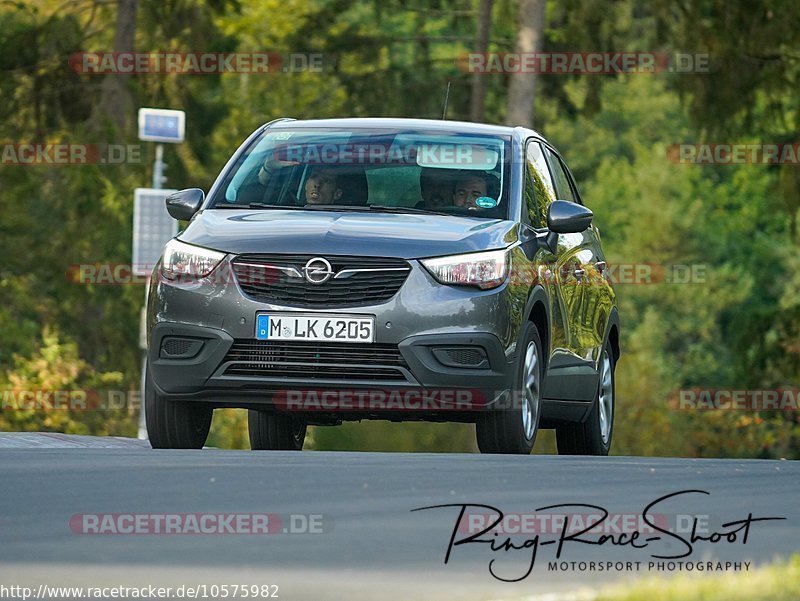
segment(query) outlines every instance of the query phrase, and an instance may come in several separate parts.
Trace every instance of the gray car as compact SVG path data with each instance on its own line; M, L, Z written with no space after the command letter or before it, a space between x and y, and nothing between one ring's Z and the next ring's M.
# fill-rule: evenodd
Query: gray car
M148 302L148 356L145 378L145 405L149 439L155 448L201 448L206 441L214 407L248 408L252 449L302 449L307 425L338 425L344 420L376 419L474 422L479 450L490 453L530 453L539 428L556 428L559 453L605 455L610 449L615 408L614 370L620 354L618 312L597 230L563 159L543 137L529 129L444 121L394 119L278 120L260 127L237 150L206 195L199 189L182 190L166 199L171 216L190 223L167 247L151 278Z

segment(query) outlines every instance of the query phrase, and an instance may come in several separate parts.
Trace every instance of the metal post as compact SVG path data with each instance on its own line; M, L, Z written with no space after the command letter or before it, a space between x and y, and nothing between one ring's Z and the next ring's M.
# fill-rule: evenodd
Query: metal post
M156 144L156 156L154 164L152 187L154 189L162 189L164 168L163 155L163 144Z

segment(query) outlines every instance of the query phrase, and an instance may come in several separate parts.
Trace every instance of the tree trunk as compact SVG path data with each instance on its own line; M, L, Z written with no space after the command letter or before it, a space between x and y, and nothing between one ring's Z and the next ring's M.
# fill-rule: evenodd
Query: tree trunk
M487 74L476 71L472 76L471 106L470 107L470 120L474 122L484 122L485 103L487 84ZM488 50L488 44L491 26L491 17L493 0L479 0L478 18L474 52L485 54Z
M519 72L511 74L508 100L506 121L509 125L529 127L533 127L534 106L537 74L533 72L529 73ZM546 0L520 0L516 52L521 53L532 53L541 52L543 44Z
M101 89L100 108L103 116L109 119L119 130L124 131L137 121L134 113L133 98L128 86L131 74L107 74L104 78ZM137 7L138 0L118 0L114 48L115 53L134 51Z

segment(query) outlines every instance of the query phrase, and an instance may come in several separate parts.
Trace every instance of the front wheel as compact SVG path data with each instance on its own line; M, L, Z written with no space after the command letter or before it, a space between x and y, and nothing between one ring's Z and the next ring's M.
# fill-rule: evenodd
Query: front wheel
M289 415L271 412L248 410L248 421L249 437L252 450L302 450L306 434L307 427L304 421Z
M607 342L603 348L600 364L599 383L590 413L586 420L582 423L561 425L556 428L557 445L559 454L566 455L608 455L611 445L615 408L615 364L613 354Z
M149 371L149 367L145 367L145 392L144 397L145 415L148 437L153 449L202 449L207 439L213 414L213 408L196 402L187 402L171 401L158 394L152 381Z
M512 408L492 411L479 415L476 425L476 433L479 450L483 453L527 454L531 452L538 431L541 408L541 389L544 371L544 365L541 339L537 327L531 322L526 321L522 335L519 356L512 393Z

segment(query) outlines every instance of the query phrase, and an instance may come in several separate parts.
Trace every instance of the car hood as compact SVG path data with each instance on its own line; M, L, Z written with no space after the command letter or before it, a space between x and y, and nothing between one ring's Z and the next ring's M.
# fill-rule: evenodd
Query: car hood
M284 210L272 209L260 210L211 209L198 213L178 239L187 243L234 254L257 253L296 253L395 257L408 259L464 253L506 247L518 238L515 222L504 220L491 220L457 216L352 212L348 211Z

